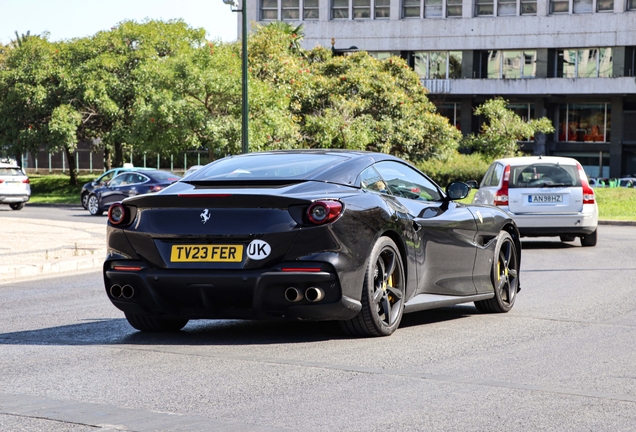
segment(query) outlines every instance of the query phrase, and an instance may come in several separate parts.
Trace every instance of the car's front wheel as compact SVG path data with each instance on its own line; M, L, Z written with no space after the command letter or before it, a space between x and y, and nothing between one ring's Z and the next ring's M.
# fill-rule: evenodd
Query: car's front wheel
M95 194L89 196L88 201L88 209L90 214L96 216L102 215L103 213L103 209L102 211L99 204L99 200Z
M398 327L403 316L405 288L406 285L404 267L400 253L395 243L389 237L381 237L374 246L371 252L362 289L362 309L356 317L346 321L341 321L341 326L346 333L356 336L387 336L392 334Z
M12 203L10 204L9 204L11 209L14 210L20 210L24 207L24 203Z
M143 332L175 332L181 330L188 323L188 319L168 319L149 316L144 316L135 314L125 313L125 316L130 325L136 329Z
M474 302L476 307L480 312L497 313L502 313L507 312L513 307L519 287L518 271L519 273L519 256L516 244L510 234L505 231L503 231L499 234L493 259L493 267L491 273L491 278L494 289L495 296L491 299Z

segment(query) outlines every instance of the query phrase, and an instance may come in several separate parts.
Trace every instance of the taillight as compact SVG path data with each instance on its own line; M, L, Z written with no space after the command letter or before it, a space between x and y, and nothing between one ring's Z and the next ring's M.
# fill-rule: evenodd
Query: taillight
M113 225L117 225L121 224L124 220L126 215L125 209L123 205L119 203L115 203L110 206L108 213L108 219Z
M510 165L507 165L504 170L503 175L502 186L495 194L493 205L497 206L507 206L509 200L508 191L509 185Z
M163 189L165 187L156 185L154 186L150 186L149 188L149 192L157 192Z
M317 201L310 205L307 211L307 217L311 223L318 225L328 223L335 220L342 212L342 204L337 201Z
M583 204L595 204L595 193L593 189L589 185L587 177L583 168L580 163L577 163L577 166L582 186L583 192Z
M22 179L22 183L29 184L30 182L28 178L23 180Z

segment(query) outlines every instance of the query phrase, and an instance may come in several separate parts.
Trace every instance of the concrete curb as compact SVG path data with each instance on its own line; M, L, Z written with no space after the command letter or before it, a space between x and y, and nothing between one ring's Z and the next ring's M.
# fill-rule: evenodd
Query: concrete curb
M598 223L600 225L604 225L623 226L636 226L636 221L625 221L603 220L599 220Z
M89 271L103 266L106 249L95 252L94 256L69 259L53 262L37 263L25 265L16 265L0 266L0 284L15 282L23 279L53 276L57 276L66 273Z

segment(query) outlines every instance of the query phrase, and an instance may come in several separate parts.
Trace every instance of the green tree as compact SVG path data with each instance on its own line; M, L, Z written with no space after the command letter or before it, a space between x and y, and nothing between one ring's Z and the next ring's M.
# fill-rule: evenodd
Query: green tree
M149 63L139 70L139 81L145 83L140 92L136 107L138 115L134 127L134 133L146 149L157 151L168 149L176 151L199 148L207 148L212 158L241 152L241 59L238 44L209 43L207 46L196 48L162 62ZM284 91L256 79L249 79L250 120L249 125L249 144L252 151L270 148L290 148L298 145L299 135L288 109L289 100Z
M482 154L489 159L519 155L519 148L518 141L529 139L537 133L550 133L554 131L552 123L548 118L534 119L527 122L506 107L508 103L505 99L498 97L487 101L475 109L475 115L483 115L486 120L482 125L480 134L476 135L472 134L464 138L464 145Z

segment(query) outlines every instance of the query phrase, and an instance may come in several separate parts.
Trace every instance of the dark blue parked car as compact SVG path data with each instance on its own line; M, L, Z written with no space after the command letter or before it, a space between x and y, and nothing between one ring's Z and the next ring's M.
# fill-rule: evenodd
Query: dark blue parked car
M121 201L125 198L133 196L156 192L165 188L180 179L180 177L170 172L159 170L145 170L139 171L124 172L118 175L104 185L96 188L89 195L87 201L87 208L92 215L100 215L109 208L111 204Z
M124 167L113 168L105 172L99 177L94 180L83 185L81 192L81 203L84 208L88 210L88 199L91 193L94 189L102 186L119 174L126 172L146 170L150 170L154 168L150 168L134 167L130 164L124 164Z

